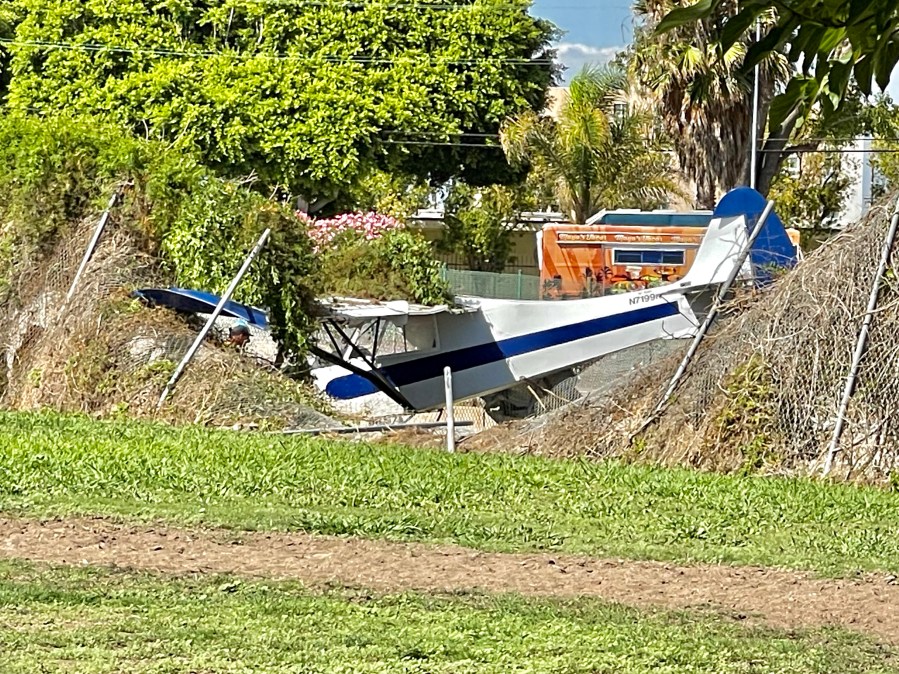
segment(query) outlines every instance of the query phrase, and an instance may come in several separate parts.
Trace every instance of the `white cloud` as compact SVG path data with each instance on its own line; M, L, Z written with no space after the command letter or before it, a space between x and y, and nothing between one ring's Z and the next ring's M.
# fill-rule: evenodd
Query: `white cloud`
M586 65L598 65L606 63L615 57L618 52L625 48L621 46L600 47L579 43L562 42L556 45L558 59L565 68L563 78L566 83Z

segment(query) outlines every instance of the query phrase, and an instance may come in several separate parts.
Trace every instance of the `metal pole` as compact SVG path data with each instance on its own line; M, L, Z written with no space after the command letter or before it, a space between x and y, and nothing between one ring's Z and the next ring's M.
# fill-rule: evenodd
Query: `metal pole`
M846 412L855 388L859 368L866 349L871 324L878 301L879 292L883 277L886 272L899 225L899 199L897 201L881 253L880 260L872 285L868 303L861 327L857 339L850 370L845 383L838 411L835 425L823 471L825 476L831 471L835 457L839 449L839 443L845 423Z
M521 269L518 270L517 287L517 299L522 300L522 273Z
M758 138L759 89L760 77L760 64L757 63L754 68L753 107L752 106L751 151L750 182L750 187L755 189L757 182L756 176L757 170ZM756 42L760 42L761 28L761 23L758 19L756 22Z
M644 423L633 435L641 432L656 418L670 398L686 371L689 364L720 310L727 293L736 279L743 265L773 208L774 202L769 200L754 227L749 237L740 251L735 265L724 284L719 287L710 310L694 338L687 353L682 360L663 396Z
M455 451L455 429L453 405L453 396L452 375L450 367L444 367L444 377L446 408L446 419L447 451L451 453Z
M427 430L445 427L445 422L431 422L384 424L349 427L301 429L288 429L273 432L273 434L290 435L296 435L300 434L311 435L346 434L372 432L387 432L404 429L420 429ZM463 427L469 427L474 425L474 421L457 421L454 426Z
M245 274L253 260L261 250L270 234L268 227L262 234L253 248L244 260L243 264L220 299L213 312L174 372L161 395L157 405L157 410L161 408L173 388L182 375L187 365L192 359L233 293Z
M74 295L81 278L95 250L101 236L109 219L111 211L122 194L123 186L119 186L111 197L107 207L104 211L94 231L91 239L84 254L79 267L65 298L64 304L68 303Z

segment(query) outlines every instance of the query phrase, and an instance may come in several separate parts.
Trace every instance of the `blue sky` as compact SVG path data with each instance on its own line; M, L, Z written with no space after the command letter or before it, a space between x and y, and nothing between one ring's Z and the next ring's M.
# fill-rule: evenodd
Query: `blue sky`
M559 60L568 67L565 73L566 81L586 63L599 63L607 60L631 41L633 24L631 5L625 0L535 0L531 11L534 15L549 19L565 33L558 42Z

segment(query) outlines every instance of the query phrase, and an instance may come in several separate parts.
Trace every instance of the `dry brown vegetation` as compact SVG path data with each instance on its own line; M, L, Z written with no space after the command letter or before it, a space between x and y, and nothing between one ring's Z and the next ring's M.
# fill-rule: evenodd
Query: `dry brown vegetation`
M105 416L119 414L172 421L221 425L248 424L289 425L298 424L327 425L329 420L314 407L323 408L308 387L283 375L270 364L221 347L212 341L202 347L162 411L155 410L161 391L199 330L169 310L149 308L129 295L134 288L169 284L166 272L159 260L143 252L141 241L126 225L113 223L104 234L70 303L64 301L96 221L93 217L62 237L50 252L16 268L8 300L0 306L0 315L7 328L0 402L6 409L27 410L45 408Z
M726 316L703 344L667 408L644 432L639 430L661 396L679 360L679 354L646 368L607 395L582 401L544 418L500 426L462 444L470 450L500 450L558 456L625 456L723 471L807 472L818 470L832 434L840 399L891 214L884 205L872 209L867 218L828 242L768 289L749 293L732 303ZM893 260L886 275L841 442L837 472L841 477L883 479L889 476L899 455L899 356L894 337L899 320L899 269Z

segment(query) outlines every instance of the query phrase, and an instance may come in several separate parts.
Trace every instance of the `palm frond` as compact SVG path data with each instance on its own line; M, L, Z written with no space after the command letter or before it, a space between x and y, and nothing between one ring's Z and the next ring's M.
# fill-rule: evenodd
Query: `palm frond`
M584 70L573 79L569 97L562 105L555 121L529 114L508 122L502 126L501 141L510 161L518 163L528 162L551 181L557 199L576 221L582 222L602 207L614 208L622 204L667 204L666 190L676 185L668 156L660 158L658 151L650 142L653 132L651 117L644 112L627 109L622 113L614 108L614 102L625 101L627 82L622 71L606 68L596 68Z

